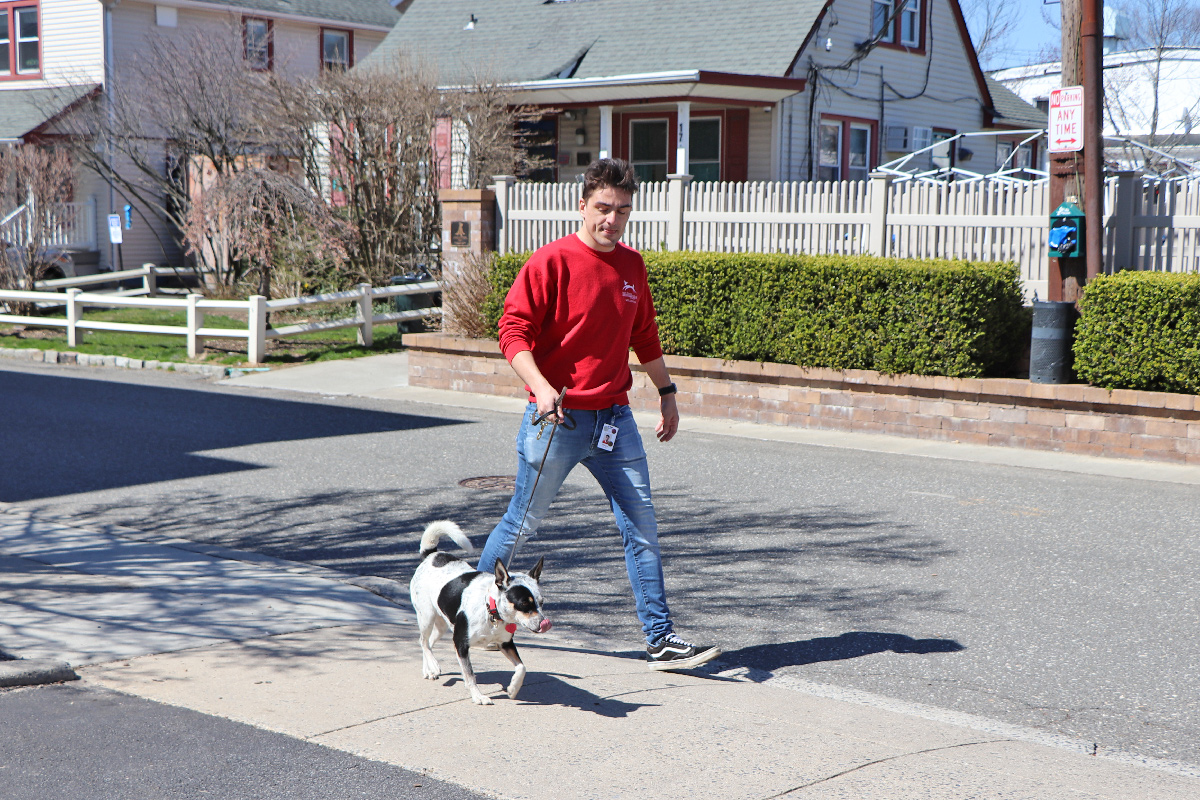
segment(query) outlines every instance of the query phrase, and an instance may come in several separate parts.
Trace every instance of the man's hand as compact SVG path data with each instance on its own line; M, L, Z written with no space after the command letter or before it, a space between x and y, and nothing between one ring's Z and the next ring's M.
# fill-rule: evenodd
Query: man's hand
M670 394L661 397L660 402L661 417L655 429L656 435L659 441L664 443L670 441L677 432L680 418L675 395Z
M554 410L558 398L561 392L549 383L538 368L531 352L525 349L515 354L511 360L511 364L518 377L522 379L531 390L536 400L537 412L539 417ZM557 416L560 423L564 420L561 408Z

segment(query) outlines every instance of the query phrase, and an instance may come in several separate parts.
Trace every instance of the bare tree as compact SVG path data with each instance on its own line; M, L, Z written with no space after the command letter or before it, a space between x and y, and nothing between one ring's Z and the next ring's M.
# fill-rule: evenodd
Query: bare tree
M1021 10L1018 0L963 0L961 7L979 60L986 69L997 55L1005 49L1020 20Z
M493 176L500 174L524 175L551 166L552 161L533 153L535 142L526 127L554 111L513 104L512 89L480 72L468 85L457 87L447 94L448 112L454 120L455 149L463 158L463 182L471 188L483 188L490 184Z
M62 149L48 149L29 144L16 147L0 148L0 208L11 209L4 227L0 229L0 285L32 291L36 281L41 280L52 265L46 246L52 235L70 221L70 214L65 205L71 198L74 172L69 156Z
M442 105L435 78L424 67L402 57L386 65L347 71L326 71L318 80L274 81L272 85L282 149L301 164L308 183L353 227L353 237L348 252L346 281L378 282L421 263L433 264L440 246L440 211L437 194L440 162L450 154L436 151L434 132Z
M1187 94L1192 102L1180 110L1180 119L1163 119L1168 83L1174 77L1164 72L1173 49L1200 46L1200 4L1194 0L1125 0L1122 8L1129 22L1129 50L1141 53L1134 64L1105 70L1105 113L1110 125L1117 131L1134 132L1139 140L1155 149L1170 152L1182 142L1176 124L1187 130L1200 111L1200 100L1195 97L1194 87L1188 87ZM1143 168L1150 172L1157 172L1167 167L1171 160L1151 151L1126 146L1126 157L1132 161L1140 160Z
M244 58L244 45L238 19L231 15L216 26L148 38L128 69L113 77L104 96L64 117L58 127L74 145L73 154L77 161L102 176L127 200L170 223L168 236L179 237L186 224L192 200L188 183L188 164L202 158L220 177L235 173L248 166L247 156L262 153L278 135L267 127L273 117L265 112L270 95L262 74L254 71ZM161 242L165 253L182 242ZM232 276L221 274L219 280L226 283Z
M336 268L344 262L350 227L335 217L327 204L288 174L286 161L277 162L276 169L265 159L260 166L246 166L236 172L210 177L189 208L183 235L190 252L196 252L218 240L239 267L238 282L249 285L255 293L270 297L275 295L282 276L287 293L298 289L298 284L312 278L311 266L330 263Z

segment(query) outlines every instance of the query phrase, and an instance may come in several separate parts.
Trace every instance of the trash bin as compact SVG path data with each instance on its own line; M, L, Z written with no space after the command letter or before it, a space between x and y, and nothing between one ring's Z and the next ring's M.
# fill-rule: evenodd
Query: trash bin
M440 292L395 295L395 310L398 312L435 307L440 304ZM393 276L390 280L390 285L408 285L424 282L431 281L432 277L422 263L413 271L403 275ZM397 322L397 331L401 333L411 333L420 332L425 329L424 321L420 319L415 319Z
M1035 383L1062 384L1072 381L1073 349L1073 332L1078 313L1073 302L1034 301L1030 357L1030 380Z

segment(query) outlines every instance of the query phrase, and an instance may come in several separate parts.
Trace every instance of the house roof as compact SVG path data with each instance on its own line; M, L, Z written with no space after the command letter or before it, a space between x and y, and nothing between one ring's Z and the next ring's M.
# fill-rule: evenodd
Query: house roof
M309 17L320 20L339 21L355 25L391 28L401 16L386 0L199 0L205 5L232 7L237 9L257 11L270 15Z
M0 90L0 141L18 141L80 100L99 88L95 83L60 87L7 90Z
M992 99L994 111L993 125L1023 129L1048 127L1048 115L1013 92L1006 86L989 75L985 77Z
M436 67L441 83L467 83L478 77L500 81L531 81L558 78L584 78L690 70L782 77L787 74L828 0L411 0L398 24L364 63L381 63L398 53L417 57ZM463 30L474 16L473 30Z

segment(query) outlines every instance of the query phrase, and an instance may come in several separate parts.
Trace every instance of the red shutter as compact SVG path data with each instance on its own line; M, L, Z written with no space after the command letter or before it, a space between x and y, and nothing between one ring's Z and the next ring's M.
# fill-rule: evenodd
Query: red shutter
M434 152L436 160L436 166L437 184L439 189L448 189L451 185L452 119L448 117L439 117L436 121L434 133Z
M749 109L741 108L731 108L726 110L725 120L726 126L724 141L722 164L722 181L748 181L748 149Z

